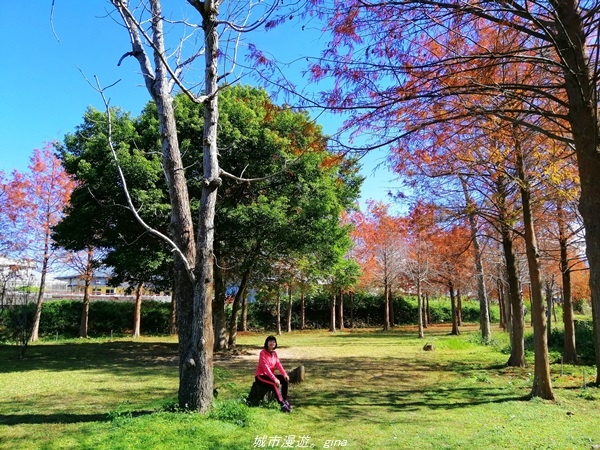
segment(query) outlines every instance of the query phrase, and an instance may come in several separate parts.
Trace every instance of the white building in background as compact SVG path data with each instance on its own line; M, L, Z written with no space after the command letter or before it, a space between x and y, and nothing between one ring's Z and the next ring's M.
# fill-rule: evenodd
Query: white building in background
M13 288L24 286L28 286L34 278L35 263L31 261L10 259L5 257L0 256L0 279L3 285Z
M12 259L0 256L0 306L25 303L36 300L41 278L41 274L35 270L36 264L32 261ZM49 292L63 292L67 290L67 283L47 274L45 289L46 297L50 297Z
M34 269L36 264L31 261L12 259L0 256L0 306L15 304L20 303L27 300L28 292L35 282Z

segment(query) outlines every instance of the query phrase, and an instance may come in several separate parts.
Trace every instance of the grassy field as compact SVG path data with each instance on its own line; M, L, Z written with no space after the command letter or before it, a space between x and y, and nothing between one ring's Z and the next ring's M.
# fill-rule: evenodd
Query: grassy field
M522 369L506 368L506 335L495 329L493 345L479 345L477 328L464 326L460 336L448 336L448 327L429 327L425 339L417 339L415 330L404 328L389 332L362 330L331 333L323 331L294 332L280 336L278 353L288 370L302 363L306 369L306 382L291 387L292 414L283 414L273 407L248 408L241 402L251 387L255 363L266 334L241 333L235 353L215 356L215 383L219 393L211 413L203 415L174 411L178 379L176 340L172 338L161 338L49 341L30 346L25 360L16 359L16 347L0 345L0 449L239 449L268 448L431 449L600 449L600 391L588 385L596 375L593 367L552 365L552 372L557 401L525 400L532 384L532 366ZM426 342L434 344L434 351L422 351Z

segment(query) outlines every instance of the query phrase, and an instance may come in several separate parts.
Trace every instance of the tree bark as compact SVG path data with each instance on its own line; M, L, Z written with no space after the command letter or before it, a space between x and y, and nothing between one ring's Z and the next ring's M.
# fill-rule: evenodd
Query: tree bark
M511 231L508 222L506 201L507 197L506 188L506 180L502 177L497 177L496 186L498 197L498 215L504 256L508 281L509 308L506 312L507 323L510 335L511 347L511 354L506 365L513 367L525 367L524 330L525 326L523 312L523 303L519 285L519 281Z
M390 327L393 328L395 327L395 321L394 298L394 294L392 289L390 286L389 299L389 317Z
M249 330L248 329L247 321L248 305L248 297L247 293L246 293L243 298L242 304L241 321L241 326L239 330L244 332Z
M239 316L241 308L242 299L245 294L248 280L250 275L251 269L247 268L244 272L241 279L240 284L236 293L232 307L232 311L230 319L229 328L229 332L228 345L230 348L236 345L237 332Z
M504 270L500 270L496 284L497 288L499 311L500 318L499 319L499 325L502 330L506 331L508 327L507 326L508 321L507 316L507 309L506 307L507 301L504 288Z
M343 292L341 288L340 288L339 292L338 313L338 326L339 330L344 330L344 303Z
M171 76L167 67L163 28L163 17L160 0L150 0L154 70L150 58L146 53L137 23L126 2L112 0L113 5L118 9L129 31L132 47L132 55L138 60L146 86L157 108L162 150L162 163L171 204L171 233L179 252L174 260L174 287L173 294L177 316L179 364L179 384L178 401L181 408L206 412L213 401L213 334L212 323L213 265L214 216L217 188L219 184L216 139L216 131L218 116L217 83L218 36L216 32L218 9L212 1L189 1L202 16L205 39L205 94L203 166L204 181L200 203L200 216L198 222L198 234L195 238L186 179L178 142L170 81Z
M431 322L431 314L429 298L429 294L426 292L423 296L423 324L424 328L428 328L428 326Z
M84 289L82 309L80 324L79 337L82 338L87 338L89 329L89 319L90 297L90 286L93 275L93 249L89 247L87 251L87 258L85 270L83 275L84 279Z
M335 291L332 287L332 291L330 301L330 324L329 331L332 332L336 332L336 296Z
M132 337L137 338L141 336L141 314L142 298L143 282L139 282L136 288L135 292L134 315L133 326L133 330Z
M423 323L424 320L423 317L424 310L423 305L423 300L421 292L421 284L419 279L417 279L417 299L418 303L417 307L418 319L418 338L424 338Z
M389 286L387 281L388 280L384 281L384 302L383 309L384 317L383 330L389 330L390 326L389 309L390 311L389 304Z
M563 61L563 71L569 108L568 117L574 141L579 173L581 192L579 208L585 227L586 252L590 270L590 284L594 337L596 367L600 367L600 213L600 146L595 77L587 51L582 12L577 1L573 0L553 2L556 12L556 49ZM600 371L597 371L596 383L600 385Z
M479 315L482 338L483 342L490 342L492 335L491 330L489 306L485 284L485 275L483 265L483 258L478 237L479 233L475 211L476 211L474 202L469 192L467 182L462 177L460 178L463 190L473 246L474 250L474 257L476 270L477 288L480 311Z
M223 270L215 263L214 272L214 289L215 293L213 303L213 317L214 339L214 351L222 351L226 350L228 345L227 338L227 325L225 308L226 298L226 291Z
M276 305L276 309L277 331L277 335L281 335L282 333L281 318L281 302L280 289L278 286L277 288Z
M523 210L523 221L527 258L530 280L532 316L534 335L534 376L531 396L551 400L555 399L551 381L549 364L548 345L546 330L546 318L544 310L541 278L540 274L539 255L531 208L531 197L528 179L526 175L522 152L520 146L520 140L516 136L516 152L517 166Z
M350 295L350 318L349 320L350 324L350 328L354 329L354 292L351 292Z
M49 230L45 232L44 241L44 250L42 262L40 284L37 298L36 307L29 340L33 343L39 339L39 330L43 303L45 291L46 280L50 256L49 252L50 250L50 232Z
M553 290L553 280L546 280L544 288L545 293L546 313L547 327L546 325L547 337L547 342L550 342L551 338L552 322L553 302L553 298L552 294Z
M287 320L287 332L291 332L292 330L292 303L293 299L292 294L292 289L291 285L292 284L288 285L288 299Z
M562 206L559 204L557 207L557 219L559 234L560 264L562 287L562 304L564 335L563 362L573 364L577 362L576 345L575 330L573 318L573 310L571 286L570 268L568 256L568 241Z
M172 336L177 334L177 318L176 303L174 295L174 293L172 290L171 295L171 305L170 309L169 326L169 332Z
M304 330L306 326L306 322L305 301L305 294L303 288L301 292L300 303L300 316L301 314L300 321L300 330Z
M458 324L458 318L459 314L458 313L456 297L455 293L454 284L452 281L448 281L448 285L451 302L451 316L452 326L451 335L460 335L460 332Z

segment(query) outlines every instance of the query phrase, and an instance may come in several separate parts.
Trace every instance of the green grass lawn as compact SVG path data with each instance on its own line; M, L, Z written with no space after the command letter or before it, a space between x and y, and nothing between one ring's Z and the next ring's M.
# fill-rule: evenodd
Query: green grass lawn
M460 336L448 336L448 327L429 327L424 340L416 338L415 329L403 328L388 332L365 330L337 332L313 331L287 333L279 337L279 356L288 370L302 363L306 369L306 382L291 387L292 414L282 414L274 407L247 408L241 401L249 391L258 354L267 333L240 333L236 351L226 355L215 355L215 384L219 392L211 413L204 415L174 411L178 381L177 346L175 338L51 341L31 345L24 360L18 360L15 346L0 346L0 449L232 449L277 448L420 449L588 449L600 447L600 396L598 390L588 384L596 378L594 367L552 365L556 402L525 400L532 384L532 366L523 369L505 368L507 335L494 329L494 345L480 346L476 327L464 326ZM434 352L422 351L426 341L434 344Z

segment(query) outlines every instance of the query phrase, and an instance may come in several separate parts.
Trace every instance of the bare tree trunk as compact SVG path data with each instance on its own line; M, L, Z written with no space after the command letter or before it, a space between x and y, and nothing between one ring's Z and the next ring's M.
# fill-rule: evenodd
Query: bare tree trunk
M452 328L451 335L460 335L460 332L458 324L458 313L456 297L455 293L454 284L452 281L449 281L448 284L451 302L451 314Z
M213 337L212 320L214 215L217 189L220 184L217 156L216 137L218 115L217 78L218 45L217 22L218 8L214 1L188 1L202 15L205 38L205 93L203 166L204 176L197 235L195 237L186 179L178 142L173 105L171 74L166 64L166 55L163 29L163 17L160 0L150 0L152 41L154 68L143 44L139 25L128 8L128 3L120 0L111 0L123 18L130 35L132 46L131 55L138 60L146 86L157 108L162 148L162 162L171 204L171 231L179 252L174 263L174 297L176 304L179 345L179 386L178 401L181 408L206 412L213 401Z
M566 0L552 3L556 11L554 30L556 28L556 49L563 61L565 85L569 106L569 120L574 141L578 165L581 190L579 208L585 227L586 252L590 269L590 283L594 336L596 367L600 367L600 213L600 166L598 108L596 73L597 68L592 68L587 51L588 43L585 36L583 13L577 0ZM596 383L600 385L600 370L597 370Z
M338 318L339 330L344 330L344 303L343 292L341 288L340 288L339 292L338 313Z
M500 317L499 320L499 324L500 328L506 331L508 327L506 302L506 297L504 288L503 277L504 271L500 271L500 273L496 282L498 298L499 312Z
M389 309L389 288L387 280L384 283L384 300L383 311L384 315L383 326L383 330L389 330L390 326Z
M84 290L82 306L82 312L80 321L79 338L88 338L89 322L90 296L90 281L86 279L84 282Z
M568 255L568 242L563 211L560 203L557 208L557 218L559 233L560 261L562 288L562 307L563 317L564 335L563 362L568 363L577 363L576 345L575 330L573 318L573 306L572 301L570 269Z
M83 275L84 279L84 289L82 311L80 323L79 336L81 338L87 338L89 329L89 320L90 298L90 286L93 275L94 268L93 267L93 249L88 246L87 253L87 258L85 270Z
M248 329L247 319L248 313L248 297L247 293L245 294L243 298L242 306L241 321L241 327L240 331L246 332Z
M460 291L460 289L456 289L456 299L457 319L457 324L459 327L462 326L462 297Z
M431 315L429 299L429 295L427 292L422 295L423 299L423 324L424 328L428 328L428 326L431 322Z
M228 343L229 347L234 347L236 344L238 321L242 300L245 294L248 280L250 275L251 269L247 268L243 274L236 294L234 300L232 307L232 311L229 326L229 338Z
M214 289L215 293L213 303L213 313L214 351L223 351L228 348L227 337L227 324L225 308L226 300L226 292L224 276L222 268L215 264L214 271Z
M292 284L288 285L288 299L287 320L287 332L291 332L292 330L292 290L291 285Z
M330 324L329 331L332 332L336 332L336 298L335 289L332 288L331 296L330 301Z
M420 280L417 280L417 297L418 303L417 307L418 317L418 338L424 338L423 323L423 315L424 311L423 304L423 300L421 292L421 285Z
M306 322L305 301L305 294L303 288L301 292L300 303L300 316L301 314L300 321L300 330L304 330L306 326Z
M485 284L485 276L483 266L483 259L479 239L479 233L475 211L475 204L469 192L467 183L464 178L460 177L464 195L471 234L471 239L473 243L476 272L478 297L480 308L480 326L483 342L490 342L492 334L491 330L489 306Z
M39 290L37 298L36 308L33 321L29 341L34 342L39 339L39 329L40 325L43 302L45 291L46 280L50 256L50 243L49 245L50 237L50 231L46 231L44 239L44 251L42 263L40 283L39 286Z
M177 334L177 316L176 303L174 295L174 293L172 290L171 295L171 305L170 309L169 328L169 332L172 336Z
M351 292L350 295L350 328L354 328L354 292Z
M508 222L506 200L507 196L506 189L506 180L502 177L498 177L496 183L498 198L498 211L502 244L506 267L508 281L509 309L507 314L511 344L511 353L507 365L513 367L525 367L524 331L525 325L523 315L523 305L522 298L519 286L519 281L512 237Z
M277 288L276 305L276 309L277 331L277 335L281 335L282 333L281 318L281 301L280 290L278 286Z
M546 314L547 320L547 325L546 329L547 333L547 342L550 342L551 336L552 322L553 300L552 291L553 293L553 286L554 282L550 280L546 280L545 285Z
M389 316L390 326L391 328L395 327L395 319L394 300L394 296L392 288L390 286L389 299Z
M517 169L520 181L520 188L523 211L523 222L527 257L530 279L532 316L534 332L534 377L531 396L554 401L554 396L550 374L548 347L546 328L546 318L544 310L539 261L539 255L533 222L531 207L531 198L523 158L521 151L519 138L517 136L516 147Z
M136 288L135 295L134 311L133 330L132 337L137 338L141 336L141 312L142 300L143 282L139 282Z

